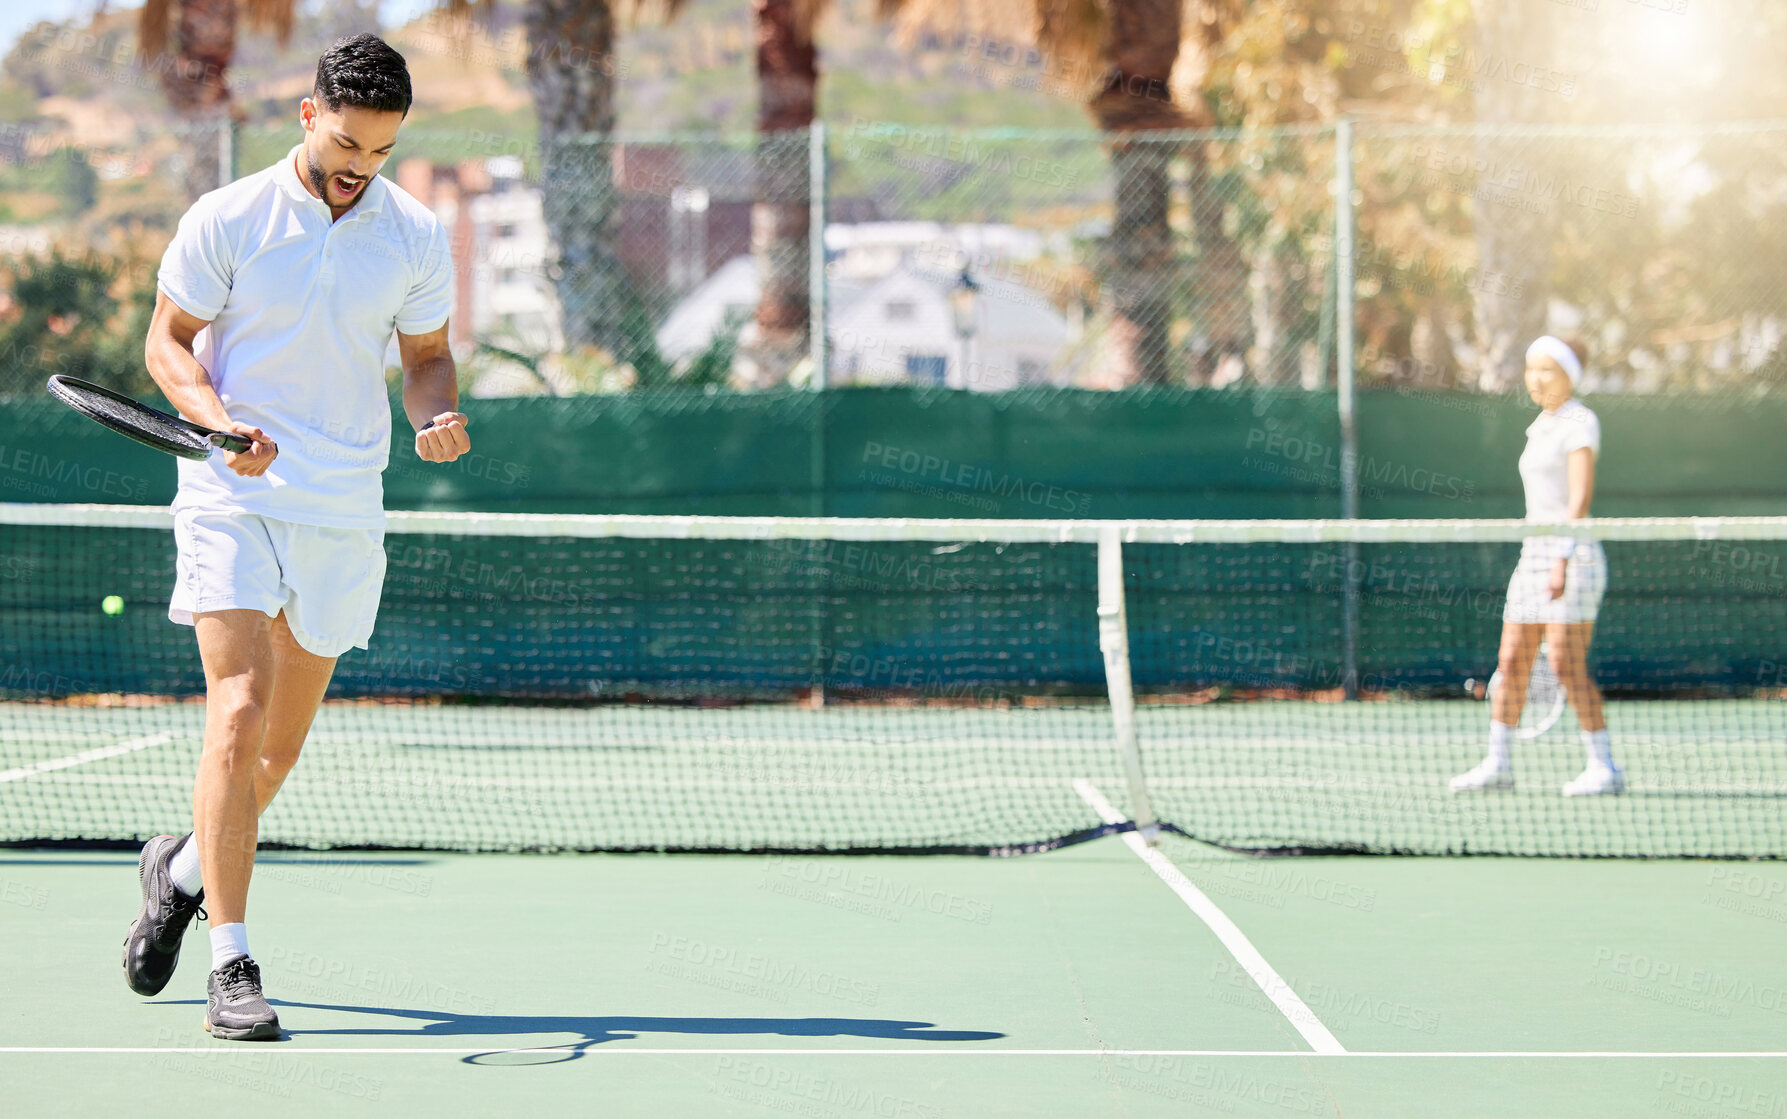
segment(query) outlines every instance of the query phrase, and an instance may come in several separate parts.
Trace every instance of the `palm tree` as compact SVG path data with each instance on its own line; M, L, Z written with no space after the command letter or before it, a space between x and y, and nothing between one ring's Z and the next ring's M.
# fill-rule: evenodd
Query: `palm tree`
M759 80L757 182L752 218L752 243L761 285L756 320L756 339L748 356L761 381L780 380L804 353L809 343L810 193L807 138L816 116L818 72L814 28L827 5L825 0L752 0L757 32L756 66Z
M1171 103L1169 81L1181 42L1181 0L1118 0L1101 10L1106 22L1098 44L1104 86L1087 105L1099 128L1110 136L1115 210L1102 273L1113 294L1113 370L1127 382L1166 383L1172 376L1169 332L1172 320L1173 274L1177 251L1168 218L1170 199L1169 164L1181 145L1135 136L1149 131L1185 127L1188 118ZM1053 39L1085 34L1082 25L1054 25L1045 20L1044 28L1061 27Z
M1206 119L1201 106L1182 107L1174 103L1169 82L1182 42L1182 0L1015 0L965 6L954 0L883 0L884 9L900 12L912 24L970 29L1009 39L1027 39L1060 61L1067 72L1098 75L1085 103L1089 113L1108 138L1115 197L1112 226L1096 268L1112 314L1106 354L1111 373L1125 383L1166 383L1174 378L1170 339L1179 252L1168 220L1170 196L1169 165L1186 147L1171 138L1150 138L1149 133L1188 127ZM1226 241L1217 222L1219 211L1194 207L1199 243L1219 250ZM1203 0L1211 18L1200 34L1220 38L1219 19L1236 0Z
M624 327L631 292L616 251L618 200L612 169L612 137L616 114L614 67L615 15L609 0L529 0L523 17L527 40L526 72L538 119L544 217L558 252L556 280L566 345L572 349L595 346L625 357L632 349Z
M145 53L169 64L156 66L165 95L182 127L187 166L182 177L192 198L223 184L228 172L221 157L220 129L228 128L233 109L227 74L234 57L239 18L245 13L251 26L272 29L284 42L293 23L295 0L146 0L139 13L138 34Z

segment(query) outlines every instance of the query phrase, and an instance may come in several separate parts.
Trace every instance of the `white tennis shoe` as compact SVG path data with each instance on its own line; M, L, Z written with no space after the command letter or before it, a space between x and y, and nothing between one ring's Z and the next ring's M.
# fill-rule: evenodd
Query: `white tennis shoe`
M1449 786L1452 792L1463 792L1489 790L1509 790L1515 786L1511 768L1499 765L1493 759L1487 759L1466 773L1451 779Z
M1562 792L1565 797L1621 794L1625 789L1624 773L1617 766L1590 764L1583 772L1563 786Z

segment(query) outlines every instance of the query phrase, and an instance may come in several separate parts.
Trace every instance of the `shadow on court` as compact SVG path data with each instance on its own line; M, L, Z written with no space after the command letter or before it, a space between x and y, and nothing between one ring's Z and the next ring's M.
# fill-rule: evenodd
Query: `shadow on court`
M1000 1032L938 1029L930 1022L842 1018L718 1018L633 1016L499 1015L461 1014L443 1011L268 1000L277 1010L300 1009L383 1016L405 1022L421 1022L420 1028L361 1026L333 1029L286 1029L286 1037L327 1037L482 1038L560 1034L580 1035L578 1041L527 1047L525 1052L499 1049L463 1059L470 1064L492 1063L484 1058L537 1056L557 1058L526 1063L553 1063L578 1057L587 1048L607 1042L636 1039L645 1034L712 1036L856 1037L906 1041L967 1042L996 1040L1008 1036ZM181 1000L160 1005L202 1005L202 1000Z

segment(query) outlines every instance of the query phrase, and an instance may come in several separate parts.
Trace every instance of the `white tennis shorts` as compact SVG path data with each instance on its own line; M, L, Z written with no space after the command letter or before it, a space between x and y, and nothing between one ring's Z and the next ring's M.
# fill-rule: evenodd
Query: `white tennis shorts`
M176 582L170 601L169 620L192 626L195 614L226 609L253 609L274 617L283 611L297 643L315 656L336 657L353 647L366 648L376 620L386 566L382 529L346 529L297 524L252 514L185 509L175 513L177 557Z
M1607 562L1600 542L1579 542L1568 558L1563 596L1554 600L1550 595L1549 582L1556 560L1555 548L1547 549L1550 537L1526 540L1517 567L1510 580L1503 616L1503 622L1521 624L1577 623L1595 621L1607 585Z

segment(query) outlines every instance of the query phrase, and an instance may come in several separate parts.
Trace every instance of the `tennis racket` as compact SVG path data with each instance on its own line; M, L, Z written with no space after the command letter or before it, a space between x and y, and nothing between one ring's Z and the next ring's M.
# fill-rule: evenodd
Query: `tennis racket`
M52 395L78 412L114 431L149 447L186 459L204 460L217 448L236 453L247 452L253 446L250 441L234 434L214 430L159 410L93 383L64 375L49 377L47 388Z
M1557 724L1563 713L1566 701L1564 691L1549 661L1546 645L1542 643L1535 657L1530 673L1526 699L1515 734L1522 739L1534 739L1544 734ZM1493 705L1495 695L1502 684L1502 674L1498 671L1489 679L1485 698ZM1467 689L1474 691L1475 681L1467 681Z

